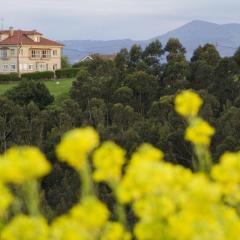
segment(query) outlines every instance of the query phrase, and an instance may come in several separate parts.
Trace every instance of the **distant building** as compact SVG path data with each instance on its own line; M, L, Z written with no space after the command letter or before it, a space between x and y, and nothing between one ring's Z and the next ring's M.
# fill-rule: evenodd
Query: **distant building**
M91 54L89 55L88 55L81 59L80 62L82 62L91 61L95 59L93 58L99 58L103 60L107 60L114 61L115 57L116 59L116 54Z
M42 71L54 71L61 68L61 54L63 45L57 42L48 39L43 37L43 35L35 30L30 31L16 30L9 28L9 30L4 30L0 31L0 73L18 73L18 74L31 72Z

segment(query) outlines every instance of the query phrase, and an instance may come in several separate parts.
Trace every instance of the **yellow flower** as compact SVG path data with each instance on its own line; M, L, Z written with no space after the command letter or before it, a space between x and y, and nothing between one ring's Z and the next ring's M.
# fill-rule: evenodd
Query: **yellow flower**
M131 234L125 230L123 226L119 223L115 222L109 222L106 226L106 227L100 239L101 240L130 240L131 238Z
M41 217L30 217L23 215L19 215L13 219L2 231L1 234L1 240L48 240L48 238L49 230L48 225L45 219Z
M226 152L226 153L222 155L220 159L220 163L214 166L211 174L213 178L217 181L225 183L240 183L240 153L236 153Z
M51 169L51 165L46 159L45 157L38 148L25 146L27 147L13 147L6 151L6 153L0 159L0 180L4 182L15 183L22 183L25 181L30 180L41 177L49 173Z
M13 197L7 188L1 183L0 184L0 217L2 217L5 213L7 209L13 200Z
M225 195L225 200L232 204L238 204L240 200L240 190L239 192L240 184L240 152L236 153L226 152L226 153L222 155L220 159L220 163L214 166L213 167L211 173L212 178L219 183Z
M142 144L133 155L131 160L131 164L134 164L139 162L143 160L143 161L147 161L158 162L162 160L163 160L164 156L163 152L160 150L154 147L150 144L145 144L147 143L143 144Z
M120 201L125 203L141 197L146 193L151 192L155 190L160 180L159 175L159 170L160 166L159 164L163 157L163 153L159 150L153 147L149 144L144 144L139 148L137 152L134 153L127 168L126 173L123 178L118 187L117 192L118 197ZM150 180L151 184L148 184Z
M117 195L120 202L125 203L138 200L150 194L155 194L166 191L170 184L173 191L173 187L179 188L179 185L185 184L190 179L192 175L190 171L179 166L176 166L160 161L162 159L163 155L160 150L155 149L149 145L143 145L137 152L133 154L129 165L127 166L125 174L117 188Z
M189 117L196 116L198 113L200 108L203 103L202 99L199 96L199 95L194 92L190 90L186 90L176 96L175 101L175 108L177 112L181 115L185 117Z
M194 120L187 129L185 135L185 139L195 144L205 145L209 145L211 140L211 138L214 134L215 133L215 129L208 124L209 123L199 118L195 120Z
M63 137L61 142L60 143L57 147L56 151L57 155L61 161L66 161L69 165L78 170L82 169L85 160L86 160L87 156L94 148L98 146L99 142L99 137L97 133L93 128L89 127L85 128L72 130L66 133Z
M101 233L103 229L107 222L109 216L109 212L105 205L97 199L93 197L87 197L89 198L84 198L82 202L71 209L70 213L66 215L56 219L51 226L50 240L92 240L99 239Z
M55 219L51 226L50 231L50 235L49 240L93 240L92 234L90 233L85 229L83 229L83 228L79 222L70 218L69 216L65 215L56 219Z
M79 222L84 228L89 229L97 229L102 227L107 221L109 216L109 212L105 205L97 199L93 197L87 197L82 200L81 204L74 206L72 210L71 208L70 214L69 216Z
M111 183L115 183L118 182L121 176L122 172L122 167L125 162L125 156L126 152L121 148L112 142L105 142L101 147L94 152L93 158L93 162L96 169L93 175L94 179L99 182L104 181Z

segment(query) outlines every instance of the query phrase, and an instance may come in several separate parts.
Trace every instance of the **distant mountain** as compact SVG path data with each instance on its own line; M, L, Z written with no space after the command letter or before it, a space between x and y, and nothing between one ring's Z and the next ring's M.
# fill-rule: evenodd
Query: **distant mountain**
M155 37L145 41L136 41L129 39L120 40L102 41L78 40L70 40L62 41L63 44L65 44L64 55L67 55L72 63L78 61L85 56L93 53L108 54L119 52L118 51L123 48L130 48L134 44L140 44L144 48L147 44L155 39L159 39L164 46L169 38L177 38L180 40L187 50L187 57L190 58L194 50L200 45L207 43L211 43L216 45L219 51L222 56L230 56L234 53L236 48L240 46L240 24L233 23L231 24L225 24L221 25L204 21L197 20L186 24L183 26L160 36Z

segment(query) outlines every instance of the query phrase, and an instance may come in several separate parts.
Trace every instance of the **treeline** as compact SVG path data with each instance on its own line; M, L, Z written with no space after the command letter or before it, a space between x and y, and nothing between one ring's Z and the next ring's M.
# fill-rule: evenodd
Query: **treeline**
M73 83L70 93L56 102L42 83L29 81L24 81L0 98L0 152L15 144L22 144L35 145L41 148L52 162L54 166L54 170L52 174L44 179L42 185L45 198L44 206L50 218L67 210L78 198L77 186L80 184L74 171L65 165L60 165L56 162L54 148L65 131L77 127L91 125L95 127L101 135L102 140L111 139L127 149L130 153L143 142L149 142L163 150L167 154L165 158L170 162L179 163L191 168L191 159L195 157L189 144L183 141L184 131L186 124L175 112L173 108L173 99L178 91L191 88L199 92L205 101L201 115L218 129L212 145L215 159L226 150L239 150L240 142L240 135L238 131L240 114L240 49L231 57L222 58L214 45L207 44L196 49L190 61L185 58L186 50L177 39L170 39L164 48L158 40L151 43L144 49L135 44L130 50L124 49L119 52L114 61L106 61L96 55L92 61L76 63L73 67L79 70L78 77ZM102 186L101 197L110 202L107 188Z

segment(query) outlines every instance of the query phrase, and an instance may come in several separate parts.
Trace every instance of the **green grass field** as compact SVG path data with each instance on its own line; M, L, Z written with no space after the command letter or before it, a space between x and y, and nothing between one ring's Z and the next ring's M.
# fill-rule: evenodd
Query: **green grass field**
M73 78L69 79L55 80L42 81L46 86L49 90L50 92L55 98L56 99L61 96L69 92L70 89L74 80ZM4 94L6 91L18 85L19 82L13 82L11 83L0 83L0 95Z

